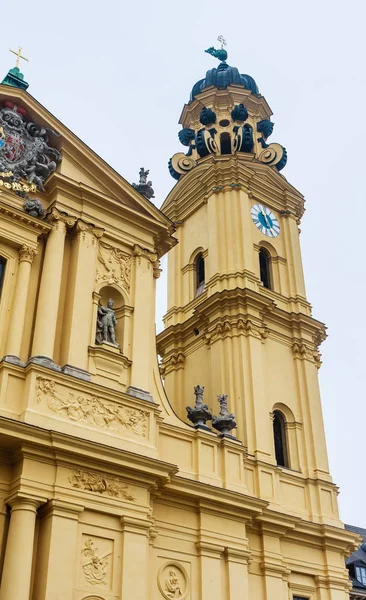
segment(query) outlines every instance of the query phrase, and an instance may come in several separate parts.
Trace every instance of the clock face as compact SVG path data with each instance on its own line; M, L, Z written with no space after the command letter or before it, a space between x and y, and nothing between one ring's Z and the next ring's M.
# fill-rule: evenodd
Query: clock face
M252 205L251 212L251 216L254 223L259 230L267 236L272 238L277 236L280 232L280 226L278 220L274 214L270 209L265 206L260 204Z

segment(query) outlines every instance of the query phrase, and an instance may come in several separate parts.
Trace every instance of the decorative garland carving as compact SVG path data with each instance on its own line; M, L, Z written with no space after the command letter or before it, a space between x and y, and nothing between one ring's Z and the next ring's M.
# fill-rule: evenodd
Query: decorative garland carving
M20 248L19 253L19 262L23 262L23 261L27 262L32 263L36 255L38 254L38 250L36 249L31 248L25 245L24 245Z
M129 492L129 487L118 478L116 477L103 476L99 473L88 471L81 469L72 469L72 475L68 478L73 487L87 491L98 493L104 495L129 501L134 501L137 499Z
M135 256L139 258L143 257L149 261L152 265L153 269L153 274L154 278L159 278L161 272L160 265L160 261L158 258L158 254L150 251L139 246L135 244L133 252Z
M97 553L98 548L95 547L92 538L88 538L85 542L84 548L81 550L82 558L82 567L86 581L90 585L105 585L107 582L107 578L109 563L109 558L112 552L99 556Z
M139 437L147 437L147 431L149 412L122 406L114 402L105 400L95 395L88 394L78 395L76 393L69 391L66 399L59 390L57 385L54 381L41 377L37 377L36 388L36 397L38 403L45 399L49 409L58 414L73 421L77 421L84 422L99 428L106 428L114 430L123 429Z
M96 283L105 282L109 284L115 283L120 285L128 291L130 290L131 266L131 256L119 249L100 241L98 251L98 264L96 276Z

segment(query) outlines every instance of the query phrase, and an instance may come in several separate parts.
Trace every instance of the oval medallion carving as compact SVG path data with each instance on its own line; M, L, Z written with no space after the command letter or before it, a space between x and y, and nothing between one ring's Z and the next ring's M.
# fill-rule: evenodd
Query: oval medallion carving
M177 562L171 561L162 566L159 570L158 575L158 586L161 593L166 600L184 600L188 593L188 575L184 567Z

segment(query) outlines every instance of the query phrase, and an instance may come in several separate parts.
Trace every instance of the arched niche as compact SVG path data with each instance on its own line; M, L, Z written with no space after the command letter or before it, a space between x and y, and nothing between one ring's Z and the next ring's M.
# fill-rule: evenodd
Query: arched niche
M109 299L112 299L114 303L113 308L116 314L117 324L115 328L116 341L120 346L121 350L123 351L125 332L125 308L126 306L125 299L121 291L114 286L110 285L102 285L98 288L100 289L94 293L95 305L95 311L94 319L95 323L94 330L94 342L95 344L96 329L96 325L99 306L106 306Z

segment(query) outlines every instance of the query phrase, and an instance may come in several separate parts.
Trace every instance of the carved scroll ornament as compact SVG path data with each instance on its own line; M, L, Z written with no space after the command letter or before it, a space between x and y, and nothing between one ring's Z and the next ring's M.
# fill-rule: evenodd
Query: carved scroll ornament
M92 539L93 538L88 538L85 542L85 544L82 550L82 567L86 581L90 585L104 585L107 583L107 579L109 564L109 558L111 553L100 555L97 554L98 548L96 548Z

